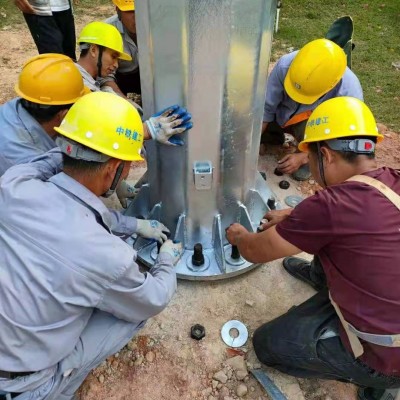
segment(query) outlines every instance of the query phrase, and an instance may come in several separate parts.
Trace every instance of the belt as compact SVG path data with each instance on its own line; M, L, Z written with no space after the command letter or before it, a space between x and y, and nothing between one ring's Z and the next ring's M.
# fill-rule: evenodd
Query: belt
M12 372L4 371L0 370L0 378L3 378L12 380L18 377L26 376L35 373L31 371L27 372Z

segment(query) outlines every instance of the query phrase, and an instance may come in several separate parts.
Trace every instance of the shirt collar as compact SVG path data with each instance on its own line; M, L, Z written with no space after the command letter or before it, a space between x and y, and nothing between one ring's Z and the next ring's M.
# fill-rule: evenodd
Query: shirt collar
M103 223L111 230L112 220L108 209L98 197L84 186L74 179L69 176L63 172L55 175L48 180L69 194L77 199L85 206L93 211L96 215L101 217Z
M21 122L24 126L27 132L29 132L35 141L44 142L48 143L50 147L56 147L54 140L50 137L37 120L22 106L20 98L15 98L15 105L18 116Z

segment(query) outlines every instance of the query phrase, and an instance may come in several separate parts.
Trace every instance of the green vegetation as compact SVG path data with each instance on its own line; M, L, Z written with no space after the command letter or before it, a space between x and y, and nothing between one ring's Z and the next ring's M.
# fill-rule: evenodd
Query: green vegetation
M384 123L396 131L400 133L400 71L393 67L391 63L400 61L400 0L394 0L332 0L328 2L321 0L283 0L283 7L280 14L279 31L275 36L273 51L274 59L287 52L290 47L299 48L309 41L324 36L335 19L344 15L350 15L354 22L354 31L353 40L356 46L353 53L353 63L352 68L359 78L363 88L366 103L371 107L378 121Z
M353 69L360 79L364 90L365 100L372 109L377 119L400 133L400 71L393 67L391 63L400 61L400 0L332 0L328 2L321 0L283 0L279 26L279 32L275 36L273 56L275 59L287 52L289 48L299 48L312 39L323 37L335 19L344 15L351 15L355 24L354 42L356 46L353 55ZM11 0L0 0L0 30L26 22ZM75 9L77 17L83 14L98 15L102 16L102 8L111 4L110 0L78 0Z

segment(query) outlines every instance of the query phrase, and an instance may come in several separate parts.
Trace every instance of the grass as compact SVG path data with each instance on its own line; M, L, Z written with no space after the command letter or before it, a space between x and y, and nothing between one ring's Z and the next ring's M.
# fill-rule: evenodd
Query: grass
M370 106L378 121L384 123L394 130L400 133L400 72L392 66L392 62L400 62L400 0L331 0L327 2L323 0L283 0L279 27L279 31L275 36L273 55L274 59L287 52L289 47L299 48L309 41L324 36L332 22L337 18L344 15L349 15L353 17L355 27L354 40L356 47L353 53L353 70L359 78L364 90L365 101ZM12 0L0 0L0 29L26 23ZM77 17L89 12L95 21L99 7L111 4L111 0L76 0L75 9Z
M364 92L365 102L369 105L378 121L385 124L395 131L400 132L400 71L392 67L392 62L400 62L400 37L399 33L400 21L400 0L331 0L327 2L323 0L283 0L283 5L280 16L279 31L275 36L273 51L274 59L287 52L288 47L300 48L309 41L318 38L323 37L335 19L344 15L352 16L354 23L354 33L353 40L356 46L353 55L353 62L352 69L360 79Z

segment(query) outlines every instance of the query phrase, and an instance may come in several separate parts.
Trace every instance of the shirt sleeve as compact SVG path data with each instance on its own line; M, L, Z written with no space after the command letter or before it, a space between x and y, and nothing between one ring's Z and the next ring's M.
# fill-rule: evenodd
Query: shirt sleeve
M103 77L98 78L97 81L98 81L101 88L103 87L105 83L110 82L116 82L116 78L114 73L112 73L103 78Z
M110 225L109 224L110 229L114 234L121 235L125 235L130 236L136 233L137 227L137 218L123 215L121 212L111 209L109 209Z
M332 219L329 211L330 207L327 203L328 201L324 189L316 194L302 201L292 212L290 216L276 226L276 229L279 235L293 245L310 254L318 254L321 249L330 243L334 235L334 231L332 225Z
M271 122L275 120L276 112L279 105L283 100L284 96L284 81L285 75L287 71L284 71L282 67L282 57L277 63L271 72L269 76L267 81L263 120L265 122Z
M140 273L138 266L135 262L106 289L97 308L112 314L118 318L131 322L140 322L152 317L159 313L167 306L176 290L176 274L175 269L172 263L172 257L168 254L161 254L158 258L153 268L147 273Z
M364 100L363 95L363 91L359 80L357 76L347 67L340 86L337 96L348 96L357 98L362 101Z
M5 183L14 180L20 180L39 179L44 181L56 174L62 171L62 156L59 148L55 148L35 158L31 162L24 164L16 165L8 169L2 177L2 181Z

